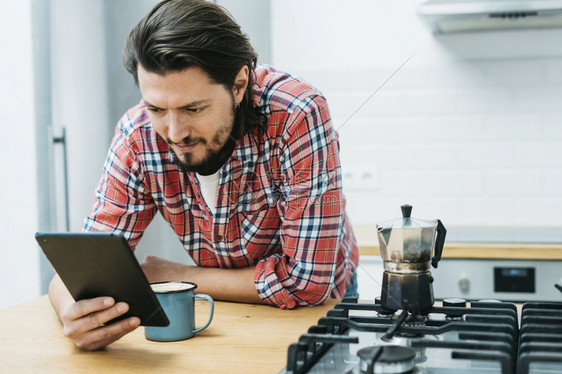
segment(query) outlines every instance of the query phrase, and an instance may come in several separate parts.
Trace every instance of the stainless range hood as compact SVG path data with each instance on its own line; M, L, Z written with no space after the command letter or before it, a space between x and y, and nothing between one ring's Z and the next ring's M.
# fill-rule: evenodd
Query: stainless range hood
M562 0L429 0L420 5L417 10L418 15L425 20L435 33L446 33L493 30L519 29L542 28L562 27Z

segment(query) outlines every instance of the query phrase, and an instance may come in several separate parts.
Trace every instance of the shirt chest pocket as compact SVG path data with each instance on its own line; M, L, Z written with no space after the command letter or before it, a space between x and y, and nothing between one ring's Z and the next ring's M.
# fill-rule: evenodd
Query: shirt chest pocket
M237 211L245 216L250 215L256 215L265 214L270 209L274 209L282 195L275 187L267 186L256 190L252 190L248 189L240 194L238 198Z
M280 220L276 205L280 195L272 188L267 187L257 191L247 192L239 197L239 203L237 207L240 221L239 231L240 229L241 249L244 255L256 258L262 258L278 250L280 243Z

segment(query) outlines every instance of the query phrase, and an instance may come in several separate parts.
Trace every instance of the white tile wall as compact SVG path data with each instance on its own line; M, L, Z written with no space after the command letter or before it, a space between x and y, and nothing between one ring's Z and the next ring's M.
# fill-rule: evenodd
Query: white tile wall
M562 97L562 29L517 31L435 36L415 16L415 6L420 1L394 0L373 1L350 0L343 9L341 2L313 0L272 0L272 52L274 65L307 79L326 95L330 103L335 126L340 134L342 165L355 173L358 165L375 170L378 180L371 189L345 188L349 214L355 224L371 223L399 216L399 205L406 202L415 205L413 216L424 218L441 218L447 226L559 226L562 235ZM382 87L380 87L412 53L411 60Z

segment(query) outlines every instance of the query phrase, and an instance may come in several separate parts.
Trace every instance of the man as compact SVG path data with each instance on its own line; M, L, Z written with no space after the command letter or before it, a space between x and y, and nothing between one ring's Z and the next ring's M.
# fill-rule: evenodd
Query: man
M198 290L220 300L269 304L284 308L320 304L330 297L340 298L355 291L354 273L358 260L358 248L344 208L337 138L325 100L320 93L306 83L269 67L256 67L257 56L240 28L222 8L203 0L171 0L158 3L129 34L124 54L124 65L138 83L142 96L141 102L127 112L118 124L92 208L84 227L84 231L112 231L124 234L133 250L156 212L160 212L175 232L197 266L186 266L149 255L141 265L149 281L187 280L198 284ZM80 348L97 349L109 344L138 327L140 319L133 317L107 325L108 321L126 312L128 306L106 297L75 302L56 275L49 289L52 304L64 325L64 333Z

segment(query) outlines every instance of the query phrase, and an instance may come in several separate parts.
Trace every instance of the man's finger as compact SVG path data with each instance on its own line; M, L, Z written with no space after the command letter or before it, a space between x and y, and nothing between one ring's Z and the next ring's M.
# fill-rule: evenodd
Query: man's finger
M139 326L141 321L138 317L133 317L104 326L91 331L87 334L79 341L74 343L80 348L88 350L98 350L118 340L127 334L135 330Z
M81 344L83 339L84 334L86 334L103 326L108 322L126 313L129 309L128 304L120 302L107 309L91 313L87 315L68 323L65 323L63 334L68 337Z
M95 312L101 311L109 308L115 304L115 300L110 297L97 297L99 298L88 299L82 300L75 303L63 311L61 313L61 319L64 321L70 321L77 320L87 315L91 314Z

